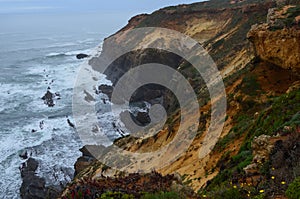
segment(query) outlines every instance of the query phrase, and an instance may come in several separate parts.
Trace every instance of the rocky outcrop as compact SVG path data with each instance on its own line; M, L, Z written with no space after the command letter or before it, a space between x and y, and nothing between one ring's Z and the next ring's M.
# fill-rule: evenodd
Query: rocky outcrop
M132 68L143 64L154 63L158 63L169 66L175 69L179 66L183 59L177 55L172 53L159 50L151 49L146 49L144 50L139 50L128 53L122 56L115 60L112 64L108 66L104 73L106 74L108 79L112 81L113 85L114 86L122 76ZM170 98L171 92L164 87L157 85L153 84L149 84L141 87L131 96L130 102L137 102L146 101L152 104L158 102L162 105L168 110L171 110L171 107L174 107L178 105L175 101ZM100 85L99 90L108 95L109 98L111 98L112 92L112 86ZM115 52L114 53L114 49L109 46L103 48L102 56L113 56ZM90 63L97 71L97 59L90 59ZM123 103L123 99L117 99L113 102L119 104ZM130 85L124 85L124 92L126 92L126 88L130 87ZM103 46L110 45L115 45L113 44L106 42ZM159 97L162 100L158 100Z
M299 168L300 162L300 128L292 130L288 136L284 137L284 139L280 139L275 142L274 147L270 155L270 166L271 164L270 175L274 177L274 182L269 186L275 186L280 190L280 186L281 182L285 182L287 184L291 183L298 176L300 176L300 172Z
M247 37L253 44L256 54L256 56L263 60L281 67L286 69L300 70L300 30L297 24L293 25L293 21L297 20L294 16L298 14L293 14L289 15L288 13L290 9L295 8L292 6L287 6L281 9L274 8L270 9L267 19L268 23L263 24L259 25L254 25L249 32ZM288 16L293 16L289 20Z
M23 180L20 190L21 198L24 199L30 199L34 198L37 199L56 198L58 195L60 191L59 187L47 187L46 184L45 179L42 178L36 175L36 173L35 173L38 168L38 161L30 157L27 161L22 164L20 168L22 180Z
M251 164L244 168L244 170L248 175L250 174L257 173L260 167L264 163L268 160L274 146L274 143L271 142L271 136L266 135L262 135L254 139L251 145L253 152L252 151L253 156L253 160Z
M140 125L144 126L150 123L151 121L150 117L148 112L138 112L136 118L136 119L140 124Z
M292 29L285 29L273 31L268 30L266 24L265 26L261 25L262 26L254 26L252 30L249 32L248 37L252 43L253 42L256 53L259 58L265 61L272 63L285 69L295 69L300 70L300 30Z
M253 158L255 162L263 162L267 161L268 158L274 146L274 145L271 141L270 143L271 137L272 136L265 135L261 135L253 140L251 147L252 147L253 153L254 158Z

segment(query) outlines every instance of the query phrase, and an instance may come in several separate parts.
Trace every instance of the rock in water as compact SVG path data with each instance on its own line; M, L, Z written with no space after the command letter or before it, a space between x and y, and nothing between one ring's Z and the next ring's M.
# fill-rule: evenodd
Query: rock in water
M100 92L107 95L109 99L111 99L113 91L113 86L105 85L103 84L98 87L98 88Z
M81 53L79 54L77 54L76 57L78 59L83 59L87 57L89 57L89 55Z
M30 199L34 198L38 199L55 198L57 197L60 190L57 190L53 187L46 187L46 183L44 178L38 177L35 173L37 169L39 164L35 159L31 158L30 157L27 161L22 164L20 168L22 180L23 180L20 190L20 194L22 199Z
M28 154L27 150L25 150L20 153L22 154L19 154L19 157L25 160L26 159L28 158Z
M75 128L75 125L68 119L67 118L67 122L70 127Z
M54 104L54 100L55 94L52 93L48 90L45 94L41 99L45 101L44 102L48 107L52 107L56 104Z

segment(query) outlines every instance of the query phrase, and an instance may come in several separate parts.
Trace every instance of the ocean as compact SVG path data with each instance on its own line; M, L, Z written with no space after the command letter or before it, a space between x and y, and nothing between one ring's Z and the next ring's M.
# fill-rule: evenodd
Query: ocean
M77 158L81 156L79 149L83 145L74 129L69 126L67 122L67 117L74 122L72 115L72 93L75 80L78 71L80 67L86 60L79 60L75 58L78 53L84 53L89 54L95 47L99 47L107 34L102 34L99 27L98 31L90 31L86 29L75 29L78 31L65 31L58 29L54 31L43 30L33 31L15 28L17 29L13 31L1 31L0 37L0 113L0 198L20 198L19 190L22 182L20 174L19 167L25 161L18 156L26 151L29 155L39 161L38 175L46 179L47 184L53 184L58 185L67 183L72 179L74 171L73 166ZM53 93L57 93L61 96L56 99L54 107L48 107L41 98L46 93L48 89ZM112 122L111 118L102 118L104 122Z

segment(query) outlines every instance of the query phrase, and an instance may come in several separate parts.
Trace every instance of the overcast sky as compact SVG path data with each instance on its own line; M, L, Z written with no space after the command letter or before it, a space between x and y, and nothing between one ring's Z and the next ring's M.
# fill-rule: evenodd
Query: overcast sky
M197 2L197 0L109 0L105 1L101 0L0 0L0 14L7 13L41 13L50 12L54 13L61 12L91 12L95 11L108 12L123 12L142 13L146 12L148 13L165 6L172 5Z
M65 31L73 32L80 29L88 31L101 32L104 34L109 35L115 32L127 24L128 20L135 15L143 13L151 13L156 10L167 6L192 3L202 1L204 0L121 0L109 0L105 1L101 0L0 0L0 32L41 32L58 31L67 32Z

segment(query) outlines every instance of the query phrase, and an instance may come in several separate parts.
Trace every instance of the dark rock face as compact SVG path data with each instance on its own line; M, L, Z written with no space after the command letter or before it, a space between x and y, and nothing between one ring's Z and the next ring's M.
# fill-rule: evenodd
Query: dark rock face
M109 99L111 99L113 91L113 87L108 85L100 85L98 89L99 89L100 92L107 95Z
M26 199L31 199L35 198L36 199L55 198L57 197L60 190L56 187L46 187L46 183L44 178L38 177L35 173L37 169L39 164L38 163L35 159L31 158L29 158L26 162L22 164L20 168L22 180L23 180L20 190L21 198Z
M138 122L139 123L143 126L145 126L145 125L150 123L151 121L150 116L149 118L149 113L145 112L138 112L136 117L135 118Z
M79 54L77 54L76 57L78 59L83 59L89 57L89 55L81 53Z
M300 130L299 126L296 130L292 131L291 136L290 134L286 140L280 140L276 141L275 145L271 154L270 155L270 164L269 171L271 176L275 176L274 180L270 182L269 186L275 189L281 195L283 191L281 181L283 181L289 184L294 181L295 177L300 175L299 164L300 166Z
M107 76L108 79L112 81L114 87L120 78L131 69L144 64L154 63L158 63L169 66L175 69L177 69L180 64L184 60L179 56L172 53L156 49L147 49L143 50L139 50L128 53L123 55L110 64L104 72ZM164 106L167 111L178 107L178 103L169 99L173 99L173 95L171 98L171 92L166 88L162 86L155 84L148 84L139 88L131 97L130 102L134 102L145 101L151 104L159 103ZM118 49L110 48L110 42L106 41L103 45L108 45L109 47L103 47L104 51L100 55L105 59L106 56L109 57L113 56L115 52L113 51L118 51ZM106 94L111 98L111 96L113 89L111 86L100 85L99 90ZM94 57L88 63L96 70L101 65L98 61L98 58ZM116 104L123 103L121 98L113 102ZM126 92L126 88L130 87L130 85L121 85L124 86L124 92Z
M26 162L22 164L21 169L21 176L23 177L33 174L35 174L36 169L37 171L38 166L38 162L34 159L33 158L29 158Z

